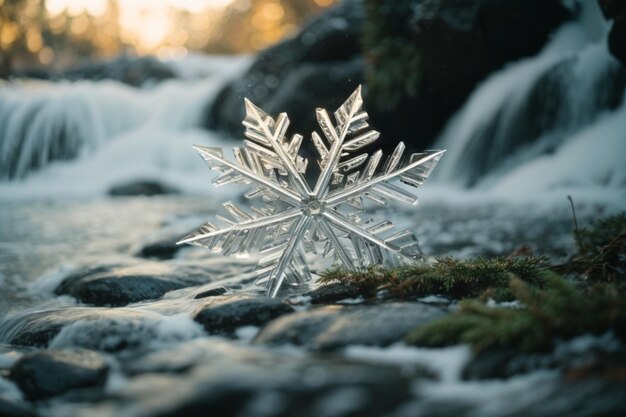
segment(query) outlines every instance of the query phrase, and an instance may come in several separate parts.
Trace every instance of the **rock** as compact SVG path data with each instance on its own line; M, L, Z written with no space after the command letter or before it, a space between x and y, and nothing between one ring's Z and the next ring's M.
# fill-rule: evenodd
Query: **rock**
M292 124L300 133L308 135L317 126L315 122L315 107L335 108L362 82L363 64L360 55L360 34L364 13L359 1L348 0L321 14L304 27L296 37L284 41L259 53L254 63L243 77L226 86L218 95L209 110L206 124L208 128L221 130L239 137L243 129L241 123L244 117L244 107L243 98L246 97L269 113L287 111Z
M178 190L172 187L153 180L139 180L123 184L115 185L109 189L108 194L112 196L149 196L171 194L179 194Z
M85 303L101 306L121 306L136 302L157 299L170 291L190 286L203 284L212 280L213 276L200 268L177 266L160 263L142 263L135 265L105 265L81 269L71 274L62 281L54 292L59 295L71 295Z
M323 285L313 290L307 292L302 295L304 297L309 297L311 304L325 304L359 296L359 290L352 285L340 283L332 283L327 285Z
M119 415L125 403L130 400L148 414L161 417L178 416L205 416L208 409L212 415L220 415L289 417L293 416L314 417L382 416L389 413L411 399L411 378L423 378L417 371L411 372L388 366L355 363L342 360L305 357L275 350L248 347L223 340L213 338L189 341L171 348L139 357L128 362L130 378L119 402L111 403L112 415Z
M37 414L27 406L23 404L14 403L0 397L0 416L5 417L37 417Z
M94 352L79 350L66 350L64 351L47 351L34 353L26 355L22 358L11 368L10 377L19 387L29 400L40 400L58 395L73 389L104 386L108 375L108 366L102 356Z
M623 64L621 65L626 65L626 12L623 12L619 18L616 18L609 34L608 41L609 51Z
M194 320L203 325L207 332L212 333L231 333L237 328L243 326L260 326L282 315L291 313L294 311L292 307L282 301L261 296L257 297L249 296L233 295L235 296L215 296L208 299L208 303L199 309L195 315Z
M506 379L515 375L525 373L541 368L547 369L554 368L556 364L555 360L548 355L542 354L526 354L515 348L500 348L496 349L487 349L477 354L467 363L462 372L462 379Z
M164 315L142 309L120 308L67 307L60 309L30 312L6 318L0 324L0 340L16 345L59 348L60 349L79 347L86 349L110 352L131 351L142 351L156 344L185 340L204 335L202 327L193 321L187 314ZM184 308L179 305L173 305L174 312L168 311L171 314ZM171 304L165 304L166 309Z
M368 25L382 26L371 43L379 46L378 55L369 58L368 84L371 88L372 118L379 130L388 137L408 138L408 144L422 148L430 143L479 83L489 75L511 61L535 54L543 47L553 30L572 16L559 0L515 0L504 2L497 0L485 0L470 2L463 0L416 0L407 2L407 12L401 17L396 8L382 9L373 7L368 19ZM410 69L418 73L411 86L407 85L397 92L397 104L384 99L387 95L385 77L389 70L389 60L402 59L401 55L394 56L394 50L384 51L392 40L402 45L397 47L415 51L415 69ZM419 138L415 138L415 126L419 126Z
M212 297L222 295L228 292L228 289L224 287L216 287L202 292L198 294L193 298L198 299L209 297Z
M373 126L390 140L381 143L384 150L391 150L400 139L411 148L420 150L430 145L452 114L457 111L480 82L507 63L539 52L553 31L573 14L558 0L514 0L504 3L499 0L485 0L470 2L463 0L430 0L376 1L370 0L362 3L358 1L345 1L321 14L296 36L260 53L247 73L224 88L209 109L206 126L241 137L244 112L243 98L247 97L270 114L286 111L296 132L306 135L318 128L315 118L315 107L323 107L332 111L361 83L365 81L364 99ZM419 125L419 135L414 127Z
M138 251L136 255L145 258L164 260L173 259L177 252L185 246L176 243L180 237L180 235L175 238L165 239L152 242L146 244Z
M388 303L377 305L351 307L331 306L297 313L276 319L263 328L253 341L258 344L289 344L302 345L315 350L330 350L344 347L350 345L362 345L385 346L401 340L406 334L417 326L422 325L444 315L444 311L438 308L419 303Z

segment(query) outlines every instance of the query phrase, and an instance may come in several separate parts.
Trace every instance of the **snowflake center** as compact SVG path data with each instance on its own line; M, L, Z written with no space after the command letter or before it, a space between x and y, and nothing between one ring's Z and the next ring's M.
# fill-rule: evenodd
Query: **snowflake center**
M318 200L313 200L306 203L302 205L302 210L305 214L312 215L319 215L323 212L324 208L323 203Z

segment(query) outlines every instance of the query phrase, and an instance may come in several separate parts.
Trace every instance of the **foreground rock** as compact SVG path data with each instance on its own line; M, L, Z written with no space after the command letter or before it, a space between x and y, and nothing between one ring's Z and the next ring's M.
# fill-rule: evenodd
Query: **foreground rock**
M377 417L388 414L412 398L410 378L422 378L419 374L406 372L394 367L309 358L278 351L240 346L230 342L214 339L192 341L130 361L131 377L117 399L111 399L95 408L83 406L81 416L101 410L107 415L120 415L126 401L132 401L142 413L131 413L132 416L204 416L208 414L217 416L318 417L345 417L350 416Z
M362 345L385 346L401 340L412 329L444 315L444 310L421 303L388 303L378 305L353 307L331 306L309 311L292 314L275 320L267 325L257 336L253 342L260 344L289 344L302 345L313 350L330 350L345 347L351 345Z
M39 400L58 395L73 389L82 388L100 387L105 384L109 369L102 356L94 352L78 350L48 351L29 354L21 358L12 368L10 372L10 377L19 387L27 398L31 400Z
M261 326L280 316L294 312L292 307L282 301L261 296L256 297L252 296L245 296L235 295L233 296L213 296L207 299L207 304L200 309L195 315L195 321L203 325L206 331L210 333L232 333L236 328L244 326Z
M13 403L0 397L0 416L5 417L37 417L37 414L24 404L19 404Z
M140 309L120 308L87 308L75 307L55 310L33 312L6 318L0 325L0 340L16 345L41 347L66 348L80 347L86 349L110 352L144 351L160 344L181 341L200 336L205 334L201 327L185 314L180 315L166 316ZM175 310L182 310L181 306L174 305Z
M77 271L65 278L54 292L59 295L70 295L85 303L101 306L122 306L141 301L158 299L169 291L209 282L215 277L200 267L176 266L163 263L141 263L136 265L103 265L85 268Z

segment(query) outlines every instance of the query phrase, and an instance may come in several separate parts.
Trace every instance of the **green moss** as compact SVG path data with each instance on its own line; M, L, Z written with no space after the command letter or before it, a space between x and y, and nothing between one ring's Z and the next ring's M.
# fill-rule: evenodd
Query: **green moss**
M367 63L366 80L368 87L368 95L376 106L383 110L390 110L397 106L402 97L408 96L413 97L417 94L421 78L420 57L417 49L411 40L409 19L411 15L411 10L416 0L365 0L364 5L366 13L366 19L363 31L363 49Z
M578 237L578 249L579 255L593 255L597 253L598 249L610 244L619 236L626 232L626 213L622 212L615 215L601 218L596 221L589 227L581 228L577 231Z
M623 291L619 291L616 286L601 284L585 287L557 276L551 276L546 280L544 289L537 289L518 279L513 279L510 285L511 291L522 304L523 308L490 307L477 300L467 300L462 302L458 311L442 319L416 329L405 338L408 344L435 347L465 343L470 344L476 351L493 347L516 347L526 351L544 351L552 348L556 339L568 339L585 334L599 334L612 330L622 338L626 336L626 303Z
M446 257L437 259L433 264L421 264L395 269L385 269L374 267L355 272L350 272L339 269L330 270L322 274L320 280L323 283L339 282L356 286L365 297L372 296L383 289L398 297L419 296L434 294L450 296L455 298L476 297L488 290L491 296L500 300L511 299L508 283L512 277L516 277L534 286L541 286L549 272L545 267L544 258L528 257L504 258L460 260Z
M617 282L624 283L626 279L626 213L623 212L615 215L599 219L589 227L576 229L575 234L578 252L565 264L554 266L554 270L561 273L574 274L581 276L591 282Z

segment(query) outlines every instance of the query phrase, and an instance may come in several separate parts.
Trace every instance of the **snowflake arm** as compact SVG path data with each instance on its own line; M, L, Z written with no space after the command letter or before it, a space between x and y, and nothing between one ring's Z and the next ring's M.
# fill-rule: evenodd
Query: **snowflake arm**
M404 181L415 187L424 183L432 170L446 150L428 151L424 153L414 154L411 157L411 162L406 166L399 169L388 172L385 171L379 175L366 181L361 182L342 190L337 191L328 196L325 202L329 205L339 204L346 199L356 195L361 194L381 184L384 188L379 187L376 191L398 200L411 204L417 204L417 198L411 194L391 185L385 182L400 177ZM404 144L401 142L399 146Z

